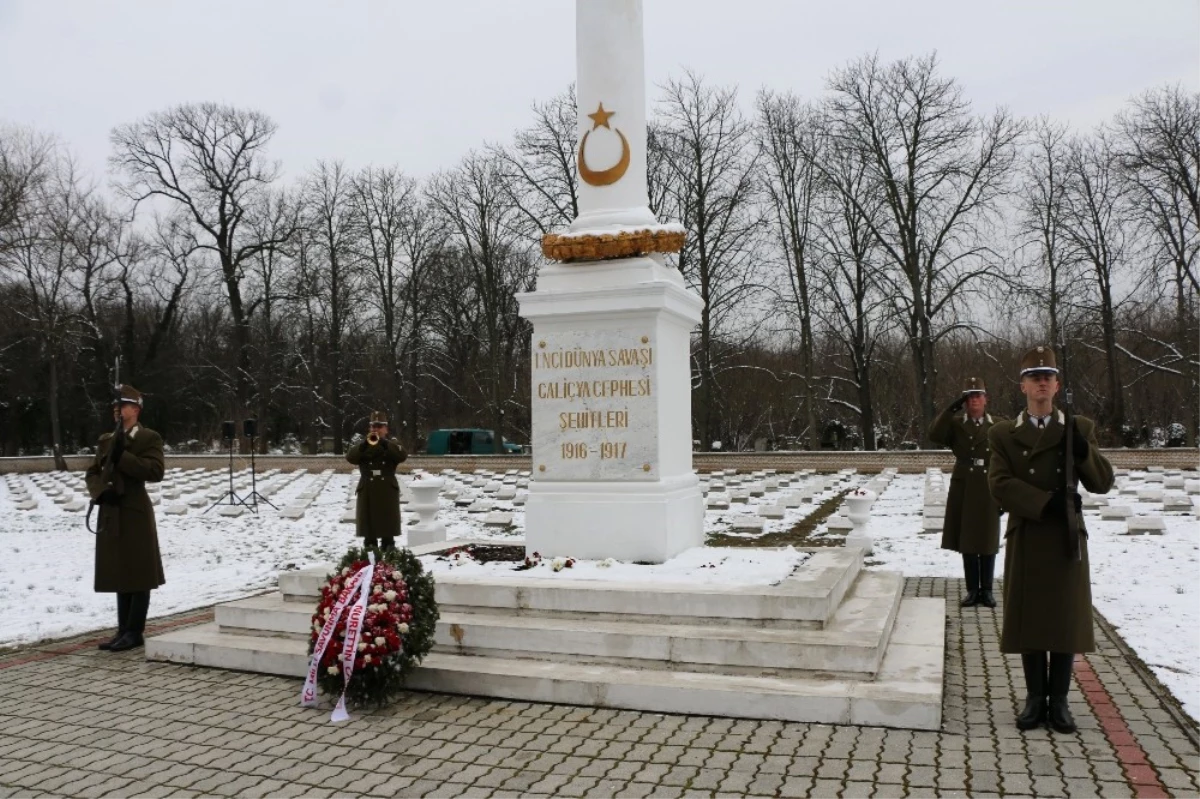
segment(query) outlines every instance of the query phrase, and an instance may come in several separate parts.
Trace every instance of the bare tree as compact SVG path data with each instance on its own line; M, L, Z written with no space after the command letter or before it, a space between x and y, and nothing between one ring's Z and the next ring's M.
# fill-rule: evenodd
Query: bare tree
M816 283L820 302L815 304L828 334L844 354L850 366L844 375L830 374L826 402L846 407L857 416L864 450L877 449L876 414L873 379L877 347L881 336L891 324L887 294L877 277L879 272L880 246L872 231L882 225L886 209L885 197L874 189L870 167L857 150L842 150L832 146L824 153L825 172L836 176L836 180L823 182L815 211L814 265L821 277ZM839 384L853 388L853 403L837 398Z
M253 229L253 237L261 241L276 241L277 245L261 249L248 259L248 269L261 293L260 311L253 322L252 350L254 354L254 395L257 401L256 415L260 425L259 452L266 452L272 430L268 427L274 411L285 403L289 390L287 353L289 343L287 339L288 304L293 298L288 293L295 264L294 239L302 223L300 215L303 205L300 198L300 186L294 189L272 189L264 192L250 209L247 222Z
M132 337L132 302L128 302L123 318L125 329L124 335L105 337L105 329L116 325L106 325L103 317L118 308L121 285L117 278L128 262L139 257L139 247L128 220L121 219L98 197L92 197L81 212L74 230L75 246L79 256L78 268L71 271L68 277L78 309L80 332L80 359L87 362L82 372L85 387L92 389L88 394L98 398L92 409L99 419L104 417L112 389L111 383L113 358L116 353L125 354L127 367L122 376L132 383L136 378L136 366L128 362L132 350L126 346Z
M919 401L922 441L928 444L926 432L933 417L936 377L936 342L962 325L956 312L969 294L981 289L995 266L996 256L988 246L985 227L1007 185L1023 126L1002 108L986 118L973 118L961 87L954 79L939 76L936 55L901 60L885 66L873 54L834 72L829 82L832 131L839 148L858 152L870 168L869 179L886 200L887 213L882 223L862 209L890 267L892 292L908 338Z
M1161 368L1180 369L1190 437L1195 442L1200 408L1200 374L1192 364L1198 362L1197 302L1200 297L1200 116L1200 94L1185 92L1178 86L1149 91L1134 99L1128 109L1117 115L1114 147L1123 173L1131 187L1134 212L1146 234L1147 256L1153 263L1164 293L1173 295L1174 340L1162 346Z
M1076 137L1070 141L1066 157L1067 179L1063 200L1062 229L1080 259L1092 273L1095 304L1105 364L1105 385L1100 423L1109 431L1111 440L1120 442L1124 423L1124 400L1116 336L1116 310L1118 302L1114 281L1120 269L1126 265L1130 243L1128 188L1122 180L1108 133L1101 128L1092 137Z
M569 225L578 215L578 176L576 164L577 122L577 105L574 84L544 103L535 103L532 109L534 116L533 124L516 132L512 149L499 147L490 148L498 160L514 205L526 222L531 233L538 236Z
M356 257L363 263L368 287L364 294L364 302L374 309L386 354L390 383L391 403L397 429L411 448L417 445L421 362L429 317L436 301L429 296L432 280L432 263L446 236L440 221L423 202L415 180L407 176L397 167L364 169L353 180L352 200L359 229L355 237Z
M777 94L765 90L759 93L757 131L766 207L775 251L782 253L784 284L780 297L786 317L799 326L801 397L807 449L815 449L819 444L816 404L818 400L815 382L813 312L815 285L815 211L822 179L816 163L826 157L823 148L824 134L821 114L818 108L802 103L793 93Z
M57 148L53 137L23 127L0 125L0 252L17 245L16 236L23 229L20 224L22 219L33 212L31 206L36 200L36 191L50 176L57 157Z
M251 318L262 297L247 298L244 283L250 260L264 249L280 246L287 240L287 231L275 231L276 239L259 239L249 221L253 206L260 201L280 172L277 164L266 159L266 148L277 129L275 123L262 113L211 103L180 105L133 123L119 126L110 134L114 151L109 163L123 179L119 188L136 206L152 198L162 198L172 207L182 209L196 228L199 247L213 253L227 296L234 329L236 402L239 408L251 407Z
M36 343L37 352L48 377L46 400L48 404L52 449L56 469L65 470L60 405L60 372L78 342L79 335L78 314L73 302L72 278L88 255L80 250L89 240L79 232L96 212L93 190L83 185L70 158L60 154L49 168L49 172L22 201L23 209L15 220L10 246L0 253L0 269L21 285L25 303L17 311L24 319Z
M1142 181L1163 187L1171 186L1181 199L1185 212L1190 213L1194 227L1200 227L1200 94L1185 91L1178 85L1145 92L1131 101L1131 107L1117 116L1116 128L1122 137L1118 152L1122 168L1141 177ZM1193 287L1199 289L1192 275Z
M661 126L655 140L661 147L667 173L666 215L680 220L689 233L678 259L679 271L704 302L694 356L694 376L697 392L695 410L702 449L708 450L720 436L723 361L750 338L763 317L749 306L762 288L756 279L756 251L762 231L761 217L755 203L758 154L753 145L753 130L739 110L735 88L709 88L698 75L688 72L683 79L667 82L659 108Z
M343 347L358 290L353 238L360 224L351 201L352 182L342 163L319 161L303 181L302 206L303 225L312 233L319 266L314 271L319 301L323 308L324 341L324 405L328 408L334 430L334 450L338 455L344 453L344 442L348 432L345 362Z
M1050 340L1059 350L1059 358L1066 370L1070 351L1063 346L1065 328L1072 326L1070 318L1072 307L1069 299L1079 279L1076 256L1078 252L1063 231L1062 215L1068 177L1067 160L1067 127L1043 117L1033 123L1031 145L1022 162L1022 182L1017 200L1020 228L1035 253L1041 279L1032 279L1027 270L1016 283L1015 299L1024 305L1045 306Z
M438 173L431 179L427 191L429 201L442 217L451 235L451 243L460 253L470 289L482 316L480 330L486 391L484 398L487 415L491 418L495 453L503 452L506 380L515 370L515 346L526 330L517 312L515 293L532 288L533 261L520 239L521 213L512 202L512 193L507 185L503 165L494 153L471 152L454 169Z

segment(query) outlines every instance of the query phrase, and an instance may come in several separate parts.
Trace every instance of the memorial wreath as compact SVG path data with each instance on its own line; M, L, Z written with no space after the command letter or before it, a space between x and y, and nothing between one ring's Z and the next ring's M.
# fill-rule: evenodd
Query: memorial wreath
M434 592L434 579L410 551L402 549L379 552L355 547L348 552L322 587L320 599L312 620L309 648L310 666L301 704L315 706L317 688L329 696L340 696L333 720L345 719L345 704L385 706L402 692L405 678L432 648L438 613Z

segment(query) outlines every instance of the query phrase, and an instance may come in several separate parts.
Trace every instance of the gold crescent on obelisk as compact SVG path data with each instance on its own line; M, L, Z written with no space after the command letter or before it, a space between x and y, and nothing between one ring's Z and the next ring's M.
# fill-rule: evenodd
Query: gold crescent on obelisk
M592 170L587 165L585 155L586 142L591 131L586 131L580 142L577 161L580 178L589 185L598 186L610 185L618 181L622 178L629 166L631 153L629 144L626 138L619 129L614 129L620 139L622 146L622 153L618 163L608 169L600 170ZM606 120L603 124L608 127Z

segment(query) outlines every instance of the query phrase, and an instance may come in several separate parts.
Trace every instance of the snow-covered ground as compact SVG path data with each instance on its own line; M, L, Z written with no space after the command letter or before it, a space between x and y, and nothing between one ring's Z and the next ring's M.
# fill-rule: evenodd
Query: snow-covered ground
M297 503L311 488L319 488L302 518L292 520L263 505L260 514L229 518L191 506L185 515L166 515L165 505L188 500L163 500L156 510L167 584L153 593L151 616L162 616L272 589L279 571L335 560L355 541L353 524L343 522L352 481L348 474L301 474L270 498L280 508ZM1161 505L1114 493L1113 498L1140 513L1161 513L1166 526L1163 535L1128 536L1124 521L1100 521L1098 510L1086 510L1095 605L1195 718L1200 716L1200 522L1190 513L1163 513ZM111 627L115 613L113 596L92 592L94 544L81 512L67 511L50 496L59 486L82 491L82 475L8 476L0 483L0 647ZM870 567L898 571L910 576L961 577L961 557L939 548L941 533L922 533L924 475L898 475L879 496L866 529L876 541ZM785 550L752 554L722 547L685 553L672 562L655 568L581 561L555 575L547 559L535 574L572 579L649 579L674 582L777 582L796 568L803 555ZM764 484L765 494L706 511L706 531L750 538L791 529L836 491L863 485L870 475L820 476L814 501L783 509L783 518L760 517L760 506L773 505L792 492L813 488L818 477L793 477L789 487L772 488L769 474L751 480ZM472 513L443 496L440 517L451 539L511 540L522 535L524 508L508 500L493 500L494 509L513 513L510 527L484 526L485 513ZM763 520L762 533L735 529L747 516ZM1147 475L1137 472L1121 478L1122 485L1139 485ZM18 510L17 500L27 494L38 507ZM726 477L726 493L748 489L749 480L738 486ZM458 488L462 494L483 491L467 479ZM181 487L188 476L172 470L170 480ZM220 483L189 495L196 497L226 487ZM435 570L453 568L446 562L429 561ZM517 475L488 477L514 484ZM475 563L453 569L483 569ZM282 484L287 474L267 479ZM835 536L820 526L815 534ZM405 512L406 525L416 519Z

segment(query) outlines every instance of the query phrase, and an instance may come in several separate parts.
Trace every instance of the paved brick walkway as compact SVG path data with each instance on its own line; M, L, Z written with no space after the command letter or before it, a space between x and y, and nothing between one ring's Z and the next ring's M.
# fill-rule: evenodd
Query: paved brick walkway
M1020 734L1012 722L1023 695L1019 660L998 655L999 611L963 610L948 601L945 721L940 733L679 716L418 694L383 712L355 713L351 723L332 727L325 712L300 709L297 680L146 663L139 654L97 653L94 635L8 653L0 659L0 796L478 796L844 796L1197 796L1198 751L1194 739L1104 626L1098 633L1099 649L1077 668L1072 706L1081 731L1064 737L1043 730ZM907 594L958 599L961 580L909 579ZM176 625L206 620L209 613L193 613L164 623Z

